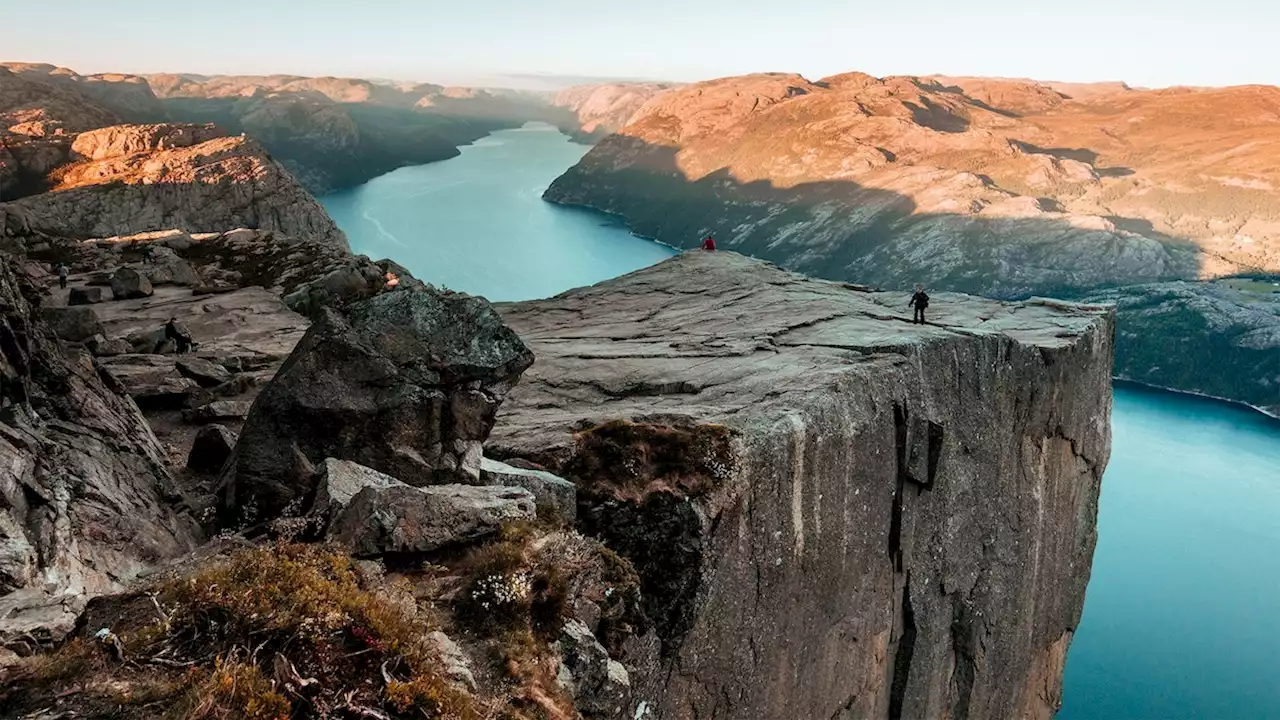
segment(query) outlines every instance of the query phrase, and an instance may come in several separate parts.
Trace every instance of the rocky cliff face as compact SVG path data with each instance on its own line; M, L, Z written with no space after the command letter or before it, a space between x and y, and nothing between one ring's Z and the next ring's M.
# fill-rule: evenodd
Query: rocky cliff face
M346 247L346 238L315 200L257 144L242 137L225 137L213 126L165 125L113 125L60 140L66 162L54 163L45 180L47 190L2 205L9 211L24 218L29 230L70 238L105 237L174 228L192 232L215 232L237 227L277 231Z
M712 231L720 244L820 276L901 288L921 281L932 287L1011 298L1040 294L1080 296L1099 288L1280 270L1280 204L1275 203L1280 151L1280 90L1270 87L1136 91L1120 86L1056 88L1028 81L963 78L876 78L854 73L811 82L797 75L761 75L710 81L666 92L647 104L621 132L605 140L547 190L547 200L592 207L623 216L638 233L687 248ZM1155 332L1126 311L1120 321L1133 317L1135 333Z
M61 348L31 301L39 292L20 275L18 263L0 255L0 468L0 596L0 636L7 638L38 629L66 632L90 596L115 590L150 564L186 552L202 537L197 523L177 510L182 502L153 432L125 390L97 371L87 351Z
M621 659L632 671L635 718L1049 717L1058 705L1064 657L1081 610L1093 552L1099 484L1108 458L1113 318L1107 309L1035 300L1009 305L945 293L935 299L928 325L912 325L906 315L907 296L807 279L734 254L686 254L650 269L545 301L499 307L539 358L504 407L486 451L556 469L579 485L579 525L637 565L651 634L628 644Z

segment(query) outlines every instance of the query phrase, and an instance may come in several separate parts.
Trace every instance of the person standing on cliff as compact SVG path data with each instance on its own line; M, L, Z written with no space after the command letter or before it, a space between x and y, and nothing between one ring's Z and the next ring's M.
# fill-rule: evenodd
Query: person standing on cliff
M60 288L65 289L67 288L69 269L65 262L60 262L57 267L57 271Z
M914 307L913 324L925 324L925 310L928 306L929 302L929 297L925 291L923 285L917 284L908 306Z
M715 241L713 235L709 234L703 241L701 247L702 251L716 251Z

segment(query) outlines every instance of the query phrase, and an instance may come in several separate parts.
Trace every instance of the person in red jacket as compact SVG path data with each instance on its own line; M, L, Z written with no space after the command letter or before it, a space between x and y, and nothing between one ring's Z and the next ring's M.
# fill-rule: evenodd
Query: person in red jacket
M705 251L715 251L716 249L714 238L712 235L708 235L703 241L702 244L701 249Z

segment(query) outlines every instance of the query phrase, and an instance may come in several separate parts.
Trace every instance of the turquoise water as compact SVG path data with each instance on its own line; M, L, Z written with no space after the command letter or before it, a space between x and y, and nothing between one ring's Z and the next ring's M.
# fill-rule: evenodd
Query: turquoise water
M1280 423L1243 408L1198 398L1125 386L1116 389L1113 452L1100 501L1099 538L1084 616L1067 660L1064 720L1127 720L1280 718L1280 458ZM446 162L396 171L349 192L322 199L358 252L398 260L422 279L502 301L544 297L643 267L667 257L671 250L631 236L609 218L545 204L539 197L548 184L587 151L547 126L497 133Z
M572 142L550 125L532 124L520 129L499 132L461 149L461 156L434 164L399 169L357 188L321 198L325 208L350 239L353 251L375 258L391 257L424 281L500 301L547 297L574 287L588 285L653 264L673 254L669 248L630 236L619 222L597 213L552 205L541 200L542 193L559 174L577 162L589 148Z
M1069 720L1117 718L1154 720L1280 718L1280 423L1248 409L1216 401L1122 385L1115 392L1112 457L1104 479L1099 515L1099 538L1083 618L1068 657L1063 711L1057 717Z

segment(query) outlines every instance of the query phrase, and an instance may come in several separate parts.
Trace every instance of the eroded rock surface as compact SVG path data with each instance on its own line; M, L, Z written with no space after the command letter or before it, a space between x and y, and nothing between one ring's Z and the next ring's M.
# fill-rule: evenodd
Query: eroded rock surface
M177 511L182 501L164 462L163 452L145 419L123 389L97 372L87 352L60 347L29 302L38 292L14 272L15 262L0 257L0 468L0 594L0 636L29 632L47 637L65 633L89 595L115 590L149 564L190 550L202 535L195 521Z
M660 652L627 654L635 705L657 718L1049 717L1059 703L1062 655L1080 618L1092 557L1100 480L1109 454L1113 315L1109 309L1039 300L1008 304L943 293L934 298L929 325L910 324L906 293L876 292L805 278L729 253L690 253L622 278L544 301L499 306L504 319L530 344L539 359L506 402L486 450L501 458L529 458L579 485L579 524L635 563Z

